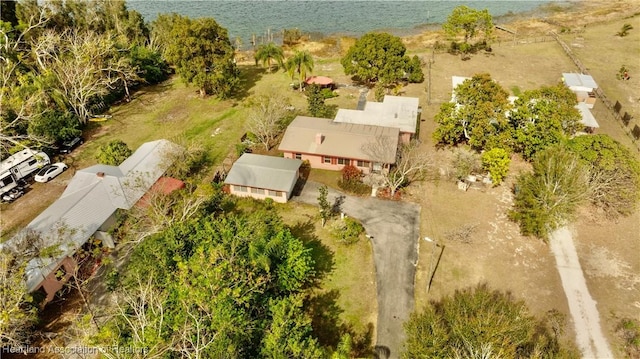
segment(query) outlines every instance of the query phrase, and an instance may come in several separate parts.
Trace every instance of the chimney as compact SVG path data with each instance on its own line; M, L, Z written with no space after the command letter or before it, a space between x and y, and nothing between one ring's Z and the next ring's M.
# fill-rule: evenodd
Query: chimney
M102 178L104 178L105 174L104 172L97 172L97 177Z
M316 144L322 144L324 137L321 133L317 133L315 139Z

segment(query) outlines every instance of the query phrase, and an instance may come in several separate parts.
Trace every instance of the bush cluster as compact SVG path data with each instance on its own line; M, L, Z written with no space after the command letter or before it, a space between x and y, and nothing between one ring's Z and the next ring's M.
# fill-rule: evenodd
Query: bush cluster
M356 243L364 232L364 227L357 220L347 217L342 220L337 221L332 225L331 232L332 236L337 239L340 243L349 245Z
M361 182L362 175L362 171L356 167L351 165L345 165L341 171L342 179L338 181L338 186L343 190L350 193L359 195L363 195L367 194L371 192L371 187Z

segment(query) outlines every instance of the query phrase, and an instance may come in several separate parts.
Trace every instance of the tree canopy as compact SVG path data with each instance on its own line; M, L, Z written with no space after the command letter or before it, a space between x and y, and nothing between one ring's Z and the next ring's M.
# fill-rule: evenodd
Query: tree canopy
M259 210L251 213L204 215L170 226L160 234L150 237L135 248L122 280L121 290L116 294L119 299L119 312L94 340L104 345L134 346L150 348L145 357L164 352L165 348L185 353L199 353L200 357L213 357L255 358L260 356L278 358L285 356L319 358L323 351L314 336L308 315L302 310L303 290L311 285L315 277L315 265L310 250L286 228L279 217L272 212ZM140 325L147 325L147 336L138 336ZM133 301L127 298L142 298Z
M272 67L271 62L275 61L278 66L282 67L283 65L284 54L282 48L271 42L264 45L260 45L255 53L255 57L256 61L261 61L263 65L267 67L267 71L270 72Z
M565 146L557 145L548 148L538 153L533 162L533 173L526 173L519 176L516 185L514 207L509 217L519 223L522 235L533 235L540 238L546 239L551 232L571 219L579 205L589 197L589 176L588 169L575 153L568 150Z
M514 130L515 150L521 153L525 159L531 159L539 151L549 146L565 141L579 129L583 126L580 124L581 116L578 110L574 107L577 103L575 94L564 84L560 83L554 86L544 86L539 89L526 91L515 101L513 110L510 112L509 121Z
M456 103L444 103L435 118L438 125L433 135L436 142L448 145L455 145L466 141L473 148L477 150L495 148L493 147L511 148L510 141L511 134L506 115L509 108L508 93L488 74L477 74L454 89Z
M166 76L166 67L158 52L148 45L149 31L140 14L127 9L124 2L100 0L91 2L72 0L62 1L25 1L14 3L15 9L3 6L3 10L8 9L12 14L10 22L0 22L0 45L2 49L0 60L0 137L3 150L13 151L12 147L21 148L26 145L36 147L75 135L92 115L102 112L109 104L123 97L128 98L130 88L146 82L151 83L163 80Z
M96 154L96 159L99 163L107 165L118 166L132 154L132 150L128 146L128 145L121 140L113 140L107 144L100 147L99 148Z
M597 207L602 209L610 217L616 217L620 215L629 215L636 209L640 198L640 164L625 146L604 134L599 135L579 136L573 138L567 143L568 149L577 155L589 170L590 201Z
M285 64L285 68L293 81L295 75L298 74L298 87L301 92L303 88L303 84L306 79L308 73L312 71L314 67L314 63L313 56L307 51L300 51L296 50L292 56L288 58Z
M394 36L387 33L367 33L359 39L356 42L348 51L346 55L340 60L346 75L353 75L363 82L370 83L380 82L386 85L392 84L406 78L410 81L414 81L418 82L422 80L420 62L410 58L406 54L406 48L399 37Z
M454 89L455 103L451 102L444 103L435 118L438 125L433 134L434 141L442 145L455 145L466 143L476 150L489 150L496 147L521 153L524 158L530 160L540 151L547 147L566 141L581 127L579 111L574 108L576 101L575 95L564 85L544 86L538 89L526 91L511 105L507 92L487 74L478 74L465 81Z
M221 27L213 18L199 18L194 20L177 14L159 16L152 25L154 34L167 42L163 45L165 58L175 67L176 71L185 82L197 86L202 94L213 94L222 98L230 96L237 86L239 73L234 60L234 49L228 36L226 28ZM168 30L167 34L157 34Z
M561 315L555 311L550 312L546 318L538 319L531 315L524 301L515 300L511 294L490 289L485 283L476 287L458 290L452 295L430 303L421 312L414 312L405 324L406 340L402 354L403 358L534 358L546 357L579 358L578 353L560 342L558 337L562 330L563 322Z
M483 44L488 44L492 36L494 27L491 16L487 9L482 10L478 10L462 5L456 7L448 17L446 22L442 25L446 34L455 41L461 34L464 38L463 43L458 46L463 53L467 53L473 50L477 43L470 43L480 32L483 36L482 41Z

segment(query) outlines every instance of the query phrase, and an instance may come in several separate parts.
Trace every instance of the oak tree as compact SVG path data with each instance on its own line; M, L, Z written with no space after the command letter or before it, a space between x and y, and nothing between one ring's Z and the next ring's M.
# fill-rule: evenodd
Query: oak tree
M154 31L162 31L163 27L158 25L168 21L169 34L165 35L164 54L167 60L173 65L184 82L197 86L201 95L212 94L222 98L230 96L238 84L239 72L234 60L234 49L228 36L227 30L220 26L213 18L199 18L194 20L175 14L171 17L159 17L156 21Z
M571 219L579 205L588 198L588 190L589 176L588 169L577 155L562 146L558 145L546 149L538 153L534 159L533 166L533 173L526 173L519 176L516 185L514 206L509 215L511 219L519 223L522 235L532 235L546 240L551 232Z
M490 289L485 283L475 287L456 290L454 294L431 302L422 309L411 314L409 321L405 323L406 340L402 352L402 358L529 358L551 357L578 358L578 353L571 347L561 342L559 336L562 331L562 316L556 311L549 311L545 317L538 319L532 315L524 302L516 299L511 294Z
M597 207L602 209L607 216L615 218L620 215L629 215L637 208L640 197L640 164L625 146L605 134L578 136L573 138L567 143L568 148L580 158L589 171L589 200Z
M348 51L346 55L340 60L346 75L353 75L361 81L370 84L379 82L385 85L389 85L406 78L410 81L417 81L421 80L421 70L417 63L406 55L406 48L400 38L387 33L367 33L359 39L356 42Z
M478 43L469 43L480 33L483 35L482 40L483 44L487 45L491 39L494 27L491 16L487 9L482 10L478 10L462 5L456 7L448 17L446 22L442 26L446 34L455 41L461 34L463 37L463 43L458 46L463 53L471 52Z

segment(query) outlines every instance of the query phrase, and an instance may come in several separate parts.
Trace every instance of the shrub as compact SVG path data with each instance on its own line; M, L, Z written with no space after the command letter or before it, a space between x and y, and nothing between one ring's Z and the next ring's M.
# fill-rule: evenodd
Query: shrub
M626 318L621 320L618 324L616 328L616 333L620 339L622 339L624 343L624 349L629 358L636 358L640 357L640 321L633 319Z
M462 180L473 173L477 173L481 168L481 162L478 154L472 151L465 149L458 149L452 162L456 179Z
M102 164L116 166L120 165L125 159L129 157L132 153L131 149L121 140L114 140L99 148L97 153L95 157L98 162Z
M243 143L238 143L235 145L236 155L238 157L240 157L242 154L251 152L250 149L250 148L246 143L242 142Z
M328 99L333 98L338 96L339 95L329 88L322 88L320 92L325 99Z
M332 225L331 232L332 236L337 239L340 243L349 245L355 243L359 240L360 235L364 233L364 228L357 220L347 217L342 220L337 221Z
M355 181L360 181L363 172L356 167L352 165L347 165L342 168L341 172L343 181L347 182L357 180Z
M300 40L302 36L302 35L299 29L295 28L293 29L284 29L283 32L283 44L289 46L297 44Z
M622 27L620 31L616 33L617 36L624 37L628 35L628 33L633 27L631 24L625 23Z
M483 168L489 172L494 186L496 186L500 184L506 175L508 171L510 163L510 157L509 153L505 150L500 148L494 148L490 150L483 153L481 157L482 163Z
M356 167L351 165L345 165L341 171L342 179L338 181L338 186L345 191L353 194L364 195L370 193L371 187L361 182L362 175L362 171Z
M366 195L371 193L371 187L359 181L345 181L339 180L338 183L339 188L351 194L360 195Z
M378 102L382 102L386 93L386 89L384 85L382 83L378 82L374 87L374 96L376 101Z

